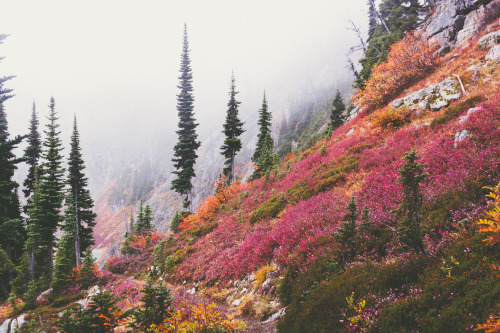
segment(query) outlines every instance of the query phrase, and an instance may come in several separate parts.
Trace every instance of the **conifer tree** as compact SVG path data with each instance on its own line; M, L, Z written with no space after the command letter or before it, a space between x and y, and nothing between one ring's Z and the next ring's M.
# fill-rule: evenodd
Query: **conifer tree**
M398 236L403 245L416 250L425 254L425 250L423 242L423 236L420 224L420 210L423 199L421 192L421 185L429 174L421 169L427 165L416 162L420 157L417 154L417 149L411 149L408 153L404 155L403 159L406 163L397 171L401 176L397 178L397 182L403 187L403 201L395 212L402 218L398 227Z
M41 138L38 129L39 122L38 117L36 110L35 102L33 102L32 113L29 130L30 130L28 137L28 145L25 150L25 155L28 160L29 169L27 177L24 182L24 188L23 192L25 197L28 198L32 194L34 186L35 176L35 172L41 152Z
M41 231L44 221L44 215L43 204L45 200L42 196L44 195L40 190L40 184L38 176L38 169L35 169L35 181L33 191L27 206L27 238L24 249L26 260L26 269L28 273L28 279L34 280L40 277L41 273L41 269L38 269L42 262L43 261L41 257L43 254L41 247L42 242L41 237Z
M331 111L330 116L330 121L328 127L328 131L330 137L333 131L344 123L344 118L342 114L345 110L345 105L342 99L342 97L339 90L337 89L335 98L334 99L332 103Z
M377 26L377 15L375 5L373 1L372 0L368 0L368 9L369 7L368 14L369 19L368 30L368 41L371 39L374 33Z
M84 175L85 165L82 158L79 135L77 124L76 115L74 119L73 132L71 138L71 148L68 161L68 178L67 183L69 186L66 195L66 207L65 228L66 232L71 234L74 241L75 263L76 267L80 265L84 250L94 244L93 231L96 215L93 211L94 204L88 189L88 180Z
M24 138L23 136L17 136L13 139L9 139L8 125L3 103L11 97L12 89L5 88L3 84L13 77L4 77L0 79L0 248L5 254L10 262L16 264L21 256L25 237L25 232L22 219L18 194L17 192L19 185L12 179L18 163L24 161L24 159L15 157L13 151ZM5 296L9 290L9 283L14 277L11 265L7 265L5 272L0 274L0 297ZM7 36L5 35L0 35L0 45Z
M268 110L268 106L265 91L262 106L259 112L259 117L258 122L259 128L259 132L257 140L256 149L252 157L252 161L256 164L257 168L251 176L250 179L255 179L259 178L268 171L269 171L272 166L273 159L272 154L274 143L271 134L271 124L272 114Z
M238 94L235 89L235 83L234 72L231 78L230 97L228 104L228 109L226 115L226 119L223 132L225 135L224 143L221 148L221 154L226 158L225 163L225 167L223 170L223 175L227 177L228 183L234 183L234 165L236 153L240 151L242 147L241 141L239 138L244 131L243 127L243 123L238 116L238 107L241 102L236 100L236 94Z
M134 230L134 234L138 234L142 236L144 236L150 234L153 228L153 215L151 207L150 207L148 203L144 208L143 203L141 199L139 210L139 212L137 216L136 223Z
M48 123L44 132L46 137L43 143L42 157L43 161L40 165L40 176L39 180L40 192L43 201L42 205L43 215L42 224L40 228L41 245L44 253L42 257L46 261L39 266L44 268L47 277L52 277L53 273L53 248L55 245L55 233L59 224L62 219L60 212L64 195L63 190L64 184L63 180L64 172L62 165L62 145L60 137L59 125L56 123L58 119L55 109L55 101L53 97L50 99Z
M271 131L271 123L272 115L268 110L268 106L265 91L264 93L263 100L261 109L259 111L259 117L258 121L259 129L259 133L257 138L257 142L255 151L252 157L252 160L254 163L258 161L265 147L269 149L272 144Z
M178 141L174 148L174 158L172 159L176 170L172 172L178 177L172 181L171 188L185 197L183 206L187 209L190 205L191 195L193 186L191 180L195 175L194 166L197 156L196 151L199 147L200 143L197 139L196 127L199 125L195 122L193 111L193 106L194 98L193 94L191 62L189 54L189 47L187 31L187 25L185 25L184 30L183 49L181 57L181 64L179 80L179 86L180 92L177 96L177 108L179 120L177 133L178 137Z
M356 227L357 213L357 204L353 195L348 203L347 210L348 212L344 215L342 224L337 230L334 234L334 238L345 248L344 255L345 259L349 262L354 258L356 253L355 246Z
M416 29L421 21L418 15L426 10L418 0L382 0L377 11L373 0L369 0L370 30L373 26L372 15L376 15L378 18L375 28L369 37L367 49L363 58L359 61L362 66L359 77L354 84L355 88L363 89L367 80L370 78L373 67L381 62L386 60L390 50L391 45L403 39L408 32Z

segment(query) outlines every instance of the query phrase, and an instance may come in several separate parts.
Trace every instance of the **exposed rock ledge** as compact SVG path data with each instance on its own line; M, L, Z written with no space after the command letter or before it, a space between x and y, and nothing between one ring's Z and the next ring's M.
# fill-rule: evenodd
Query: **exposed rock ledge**
M421 111L429 109L436 110L448 105L451 101L459 99L461 95L461 93L458 82L452 78L448 78L438 83L433 84L425 88L399 99L393 101L389 104L391 107L396 109L405 106L411 109L416 109L417 111Z

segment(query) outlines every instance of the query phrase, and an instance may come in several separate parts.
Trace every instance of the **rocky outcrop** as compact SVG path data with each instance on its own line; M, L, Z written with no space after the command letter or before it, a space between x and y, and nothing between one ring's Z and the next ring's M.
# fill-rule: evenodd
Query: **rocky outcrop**
M489 52L485 57L485 59L492 61L496 61L500 59L500 45L495 45Z
M24 325L25 321L26 314L22 314L16 318L11 319L7 319L4 321L0 327L0 333L13 333L18 331Z
M500 30L492 32L491 32L485 35L478 40L478 45L479 47L484 49L489 48L497 44L500 44Z
M480 19L484 12L484 7L493 0L443 0L438 3L434 14L425 22L423 31L430 37L434 37L438 41L442 48L449 47L453 47L461 44L468 39L474 36L477 30Z
M461 95L461 93L458 82L452 78L448 78L438 83L433 84L425 88L410 94L402 98L395 100L389 104L391 108L397 109L403 106L419 111L428 110L426 109L437 110L448 105L451 101L459 99Z

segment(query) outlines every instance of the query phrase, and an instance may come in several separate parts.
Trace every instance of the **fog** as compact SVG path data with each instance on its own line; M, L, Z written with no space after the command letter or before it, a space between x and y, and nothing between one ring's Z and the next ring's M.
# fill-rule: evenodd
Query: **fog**
M366 0L312 0L306 1L284 0L145 1L95 0L77 2L64 0L3 2L0 14L0 33L11 34L0 47L0 56L5 57L0 66L0 75L16 75L4 85L13 89L16 96L5 103L11 135L27 133L32 104L35 100L43 130L50 97L54 96L65 143L69 139L73 114L77 115L84 157L87 162L93 188L100 188L114 164L118 168L134 160L134 156L148 156L159 164L171 159L169 153L176 140L175 132L177 122L176 99L184 23L187 23L194 81L195 113L199 123L198 131L202 140L222 129L228 97L230 75L234 70L242 117L249 129L254 128L264 89L269 99L269 106L276 119L282 116L291 100L340 85L351 78L345 67L348 48L357 43L355 34L349 30L349 18L366 30Z

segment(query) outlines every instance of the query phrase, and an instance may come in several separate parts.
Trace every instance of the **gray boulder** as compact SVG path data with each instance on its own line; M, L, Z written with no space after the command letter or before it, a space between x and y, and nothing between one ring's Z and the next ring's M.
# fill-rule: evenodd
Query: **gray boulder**
M485 35L478 40L478 46L481 48L485 48L483 49L489 48L497 44L500 44L500 30L492 32L491 32Z
M436 110L448 105L451 101L459 99L461 95L461 93L458 82L452 78L448 78L438 83L433 84L425 88L399 99L394 100L389 104L392 108L397 109L403 106L420 111L429 109Z
M494 45L489 52L485 57L485 59L492 61L496 61L500 59L500 45Z

